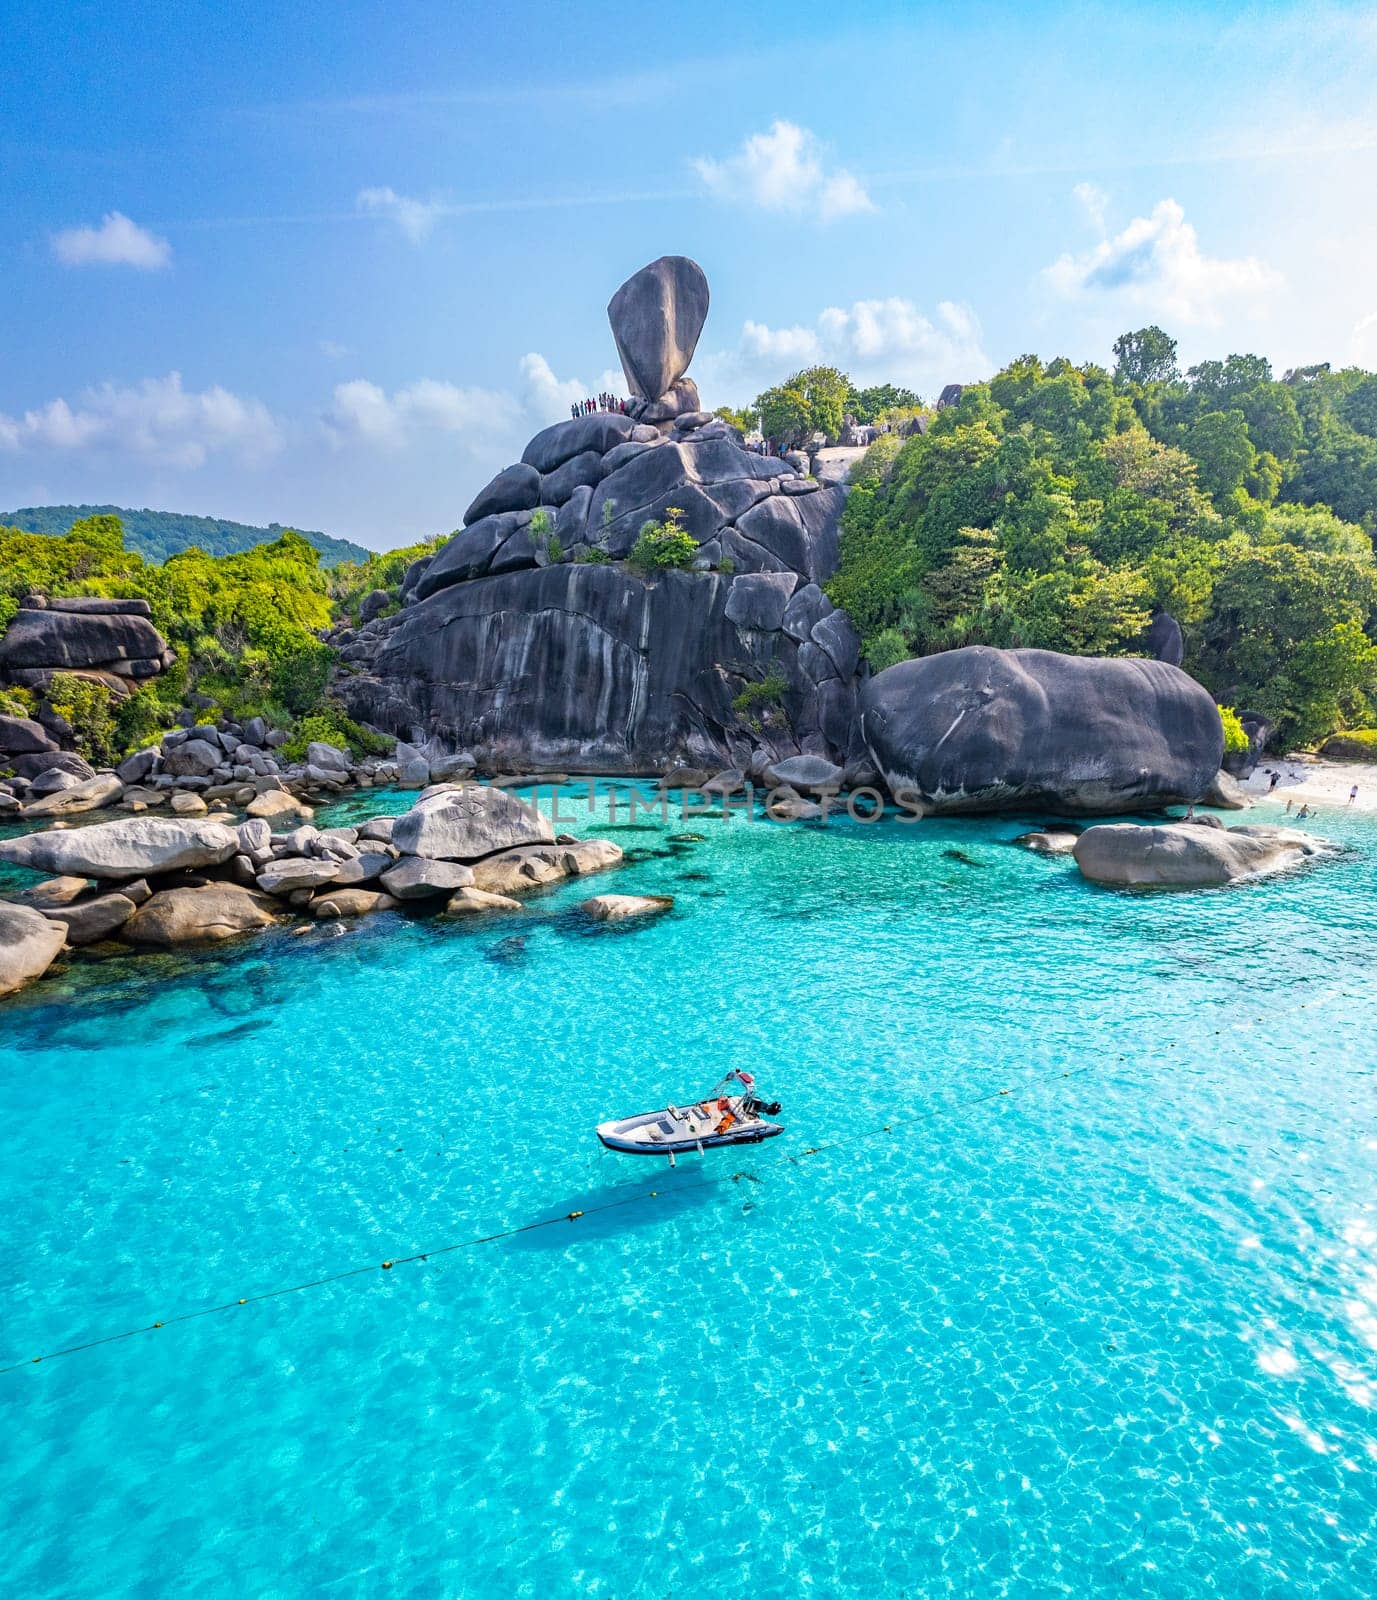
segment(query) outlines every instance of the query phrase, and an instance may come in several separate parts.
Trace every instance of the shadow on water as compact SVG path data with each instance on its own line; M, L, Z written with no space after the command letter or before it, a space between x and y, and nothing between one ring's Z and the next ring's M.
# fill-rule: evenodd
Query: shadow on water
M681 1157L679 1166L671 1170L664 1161L653 1158L626 1157L641 1170L620 1181L585 1190L525 1220L535 1223L549 1217L567 1218L570 1212L583 1212L574 1222L562 1221L521 1234L507 1241L511 1248L544 1251L565 1249L576 1242L617 1237L662 1224L691 1211L718 1209L726 1217L739 1211L740 1202L755 1199L761 1191L754 1187L763 1180L742 1170L716 1172L708 1167L703 1157ZM618 1159L609 1153L608 1162Z

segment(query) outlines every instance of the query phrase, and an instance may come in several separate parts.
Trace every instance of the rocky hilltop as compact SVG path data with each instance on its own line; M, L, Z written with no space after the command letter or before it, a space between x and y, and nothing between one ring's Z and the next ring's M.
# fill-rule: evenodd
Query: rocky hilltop
M754 751L782 759L805 752L845 762L854 716L860 640L819 587L836 569L844 489L806 477L806 463L749 452L737 430L703 410L687 370L708 310L708 286L700 267L683 257L664 257L637 273L615 293L607 310L631 395L626 411L589 414L547 428L476 497L451 541L406 574L401 612L335 637L348 668L338 687L354 715L409 740L471 750L482 768L538 764L576 771L655 772L675 763L746 768ZM671 512L698 549L690 569L644 572L627 563L645 524L662 524Z

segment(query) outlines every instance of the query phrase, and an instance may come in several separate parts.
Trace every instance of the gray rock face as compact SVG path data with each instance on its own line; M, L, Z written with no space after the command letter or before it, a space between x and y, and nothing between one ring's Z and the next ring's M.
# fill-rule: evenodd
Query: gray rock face
M174 776L210 776L222 762L223 754L217 743L213 744L203 739L193 737L177 744L174 748L163 750L163 770Z
M798 646L783 633L743 630L725 616L728 591L738 582L716 574L665 573L651 584L614 565L565 564L450 587L404 612L372 672L340 684L354 715L399 732L420 724L450 745L484 749L491 768L624 772L660 770L676 758L714 770L743 763L750 746L765 741L778 756L797 754L804 740L816 738L833 753L845 753L855 685L843 685L826 705L800 667ZM768 706L736 708L737 696L774 673L789 685L777 716ZM824 737L818 720L826 709L831 733Z
M470 525L490 515L532 509L540 502L541 473L527 463L516 463L497 475L477 496L464 514L464 525Z
M594 450L587 450L572 458L543 478L540 485L540 501L547 505L559 507L566 503L577 488L594 486L603 474L603 455ZM647 448L632 446L632 450Z
M455 891L473 885L475 878L471 868L461 863L447 860L434 860L417 856L406 856L380 876L380 882L387 893L398 900L419 899L441 894L451 894Z
M553 842L554 832L549 820L536 808L500 788L478 785L444 789L421 798L413 808L395 820L391 841L402 853L440 860L473 861L490 854L525 844Z
M65 942L66 930L62 924L51 922L35 909L0 901L0 997L14 992L45 972Z
M530 512L516 512L486 517L459 532L429 560L425 572L414 588L415 599L422 600L450 585L493 572L535 565L535 549L528 536L518 543L531 521ZM512 548L504 560L503 552L510 544Z
M228 860L238 850L237 836L232 829L216 823L139 815L59 832L40 832L0 842L0 860L54 874L115 880L139 878L146 874L217 865Z
M1089 827L1078 839L1072 853L1083 876L1097 883L1125 887L1197 887L1220 886L1289 869L1323 853L1329 847L1316 838L1290 829L1259 825L1227 829L1174 824L1155 827L1120 824Z
M0 672L21 668L75 670L104 668L117 661L146 660L160 662L167 652L167 643L144 614L61 610L48 608L18 610L0 640Z
M602 455L630 438L636 427L634 419L621 413L595 413L551 425L534 436L523 453L522 461L542 474L552 472L566 461L586 451L594 451Z
M931 812L996 811L1025 807L1102 814L1198 800L1218 770L1224 741L1218 711L1207 691L1178 669L1161 662L1069 657L1050 652L972 647L900 663L871 679L861 697L860 732L871 757L893 792L909 791Z
M782 627L786 606L798 583L797 573L770 573L744 574L734 579L730 587L724 611L726 618L740 627L764 631L775 631Z
M55 743L39 723L24 717L0 715L0 753L21 755L56 749Z
M710 306L708 284L701 267L684 256L664 256L637 272L617 290L608 306L609 321L631 392L653 402L665 394L687 372Z
M81 946L109 938L127 922L136 909L135 901L122 893L114 892L75 903L46 910L42 914L65 928L66 942L74 946Z
M1184 640L1179 623L1169 613L1159 612L1152 617L1144 636L1144 646L1154 658L1175 666L1181 666L1184 656Z

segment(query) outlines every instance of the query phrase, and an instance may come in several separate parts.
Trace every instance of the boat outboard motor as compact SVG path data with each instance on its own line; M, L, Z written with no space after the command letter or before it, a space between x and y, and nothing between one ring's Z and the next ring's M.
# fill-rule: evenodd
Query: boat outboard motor
M776 1116L780 1114L782 1107L778 1101L767 1103L749 1096L745 1101L744 1110L750 1115Z

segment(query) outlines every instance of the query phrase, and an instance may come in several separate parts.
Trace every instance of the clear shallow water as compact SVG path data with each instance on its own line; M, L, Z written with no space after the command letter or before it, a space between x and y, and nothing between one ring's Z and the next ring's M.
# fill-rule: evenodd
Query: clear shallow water
M582 1220L234 1310L0 1376L6 1443L0 1462L9 1590L27 1596L382 1594L386 1596L1369 1595L1377 1556L1377 1140L1372 1071L1377 1002L1377 824L1332 813L1314 825L1357 848L1313 873L1228 892L1137 896L1091 890L1071 867L1007 847L1027 821L811 828L695 819L611 834L641 858L594 888L675 893L675 913L645 926L587 931L568 912L590 886L561 888L513 919L460 925L393 917L182 958L84 964L0 1010L0 1364L192 1309L656 1189L659 1194ZM666 1168L600 1152L590 1130L600 1118L700 1093L730 1064L749 1064L785 1106L783 1139ZM872 1136L813 1155L854 1127Z

